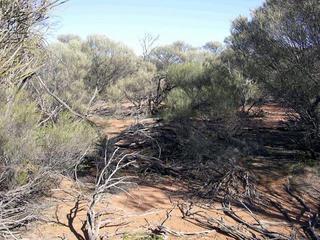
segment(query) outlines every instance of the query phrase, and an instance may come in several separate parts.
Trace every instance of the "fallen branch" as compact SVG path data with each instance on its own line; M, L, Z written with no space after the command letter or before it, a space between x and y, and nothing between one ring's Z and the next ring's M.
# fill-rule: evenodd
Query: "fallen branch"
M281 239L286 240L290 239L288 237L278 233L270 231L261 226L259 227L255 225L249 223L244 220L235 213L230 206L230 203L226 203L225 200L222 204L224 211L225 214L238 222L255 231L269 238L276 239Z

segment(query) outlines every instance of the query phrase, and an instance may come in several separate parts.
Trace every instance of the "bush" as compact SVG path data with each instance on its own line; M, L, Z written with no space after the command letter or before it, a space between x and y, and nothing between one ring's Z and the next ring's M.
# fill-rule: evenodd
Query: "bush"
M166 105L167 107L164 113L166 118L169 119L173 119L173 118L177 119L181 119L188 118L193 115L194 115L194 113L192 109L192 100L183 89L175 88L169 94L166 100Z
M141 233L143 234L129 234L124 236L123 239L124 240L163 240L164 238L163 236L152 234L145 234Z
M50 44L47 49L47 57L44 65L41 69L40 75L52 93L58 96L75 110L79 112L90 113L90 108L98 98L109 98L105 95L107 90L122 79L126 79L135 78L140 75L135 74L137 71L144 72L144 67L140 65L139 58L128 48L122 44L111 40L105 36L101 35L96 35L90 36L84 41L79 37L71 35L59 36L59 41L55 43ZM53 111L59 111L59 103L50 96L48 96L42 86L34 82L29 84L28 88L44 113L47 118ZM115 92L112 93L114 98Z
M52 181L47 181L51 176L45 172L45 166L39 166L38 162L40 158L40 149L36 143L36 137L37 125L40 115L37 111L36 104L26 98L26 94L20 93L16 98L8 103L4 102L0 103L0 110L2 113L0 117L0 210L1 214L0 219L0 236L5 236L6 232L10 229L26 222L34 219L36 214L36 208L31 207L31 200L46 188L45 185Z
M74 120L72 116L67 113L63 113L59 118L58 122L54 124L40 128L37 132L37 144L41 150L41 157L42 161L41 165L48 166L50 169L57 170L60 172L67 172L71 170L79 160L79 159L92 145L95 141L96 133L92 127L83 122L78 121Z
M262 95L263 97L263 92L257 81L246 74L246 64L243 63L243 61L239 61L239 57L235 51L228 45L219 55L219 59L221 63L228 67L232 73L236 76L237 80L236 82L238 90L240 95L241 107L241 111L244 113L248 113L248 110L254 106L258 105L261 101Z
M241 17L234 21L232 29L232 35L230 39L231 45L238 55L238 59L242 64L248 77L258 82L263 88L270 95L290 109L295 110L298 115L297 119L300 127L306 131L306 146L316 149L320 147L320 102L319 87L320 81L319 74L319 30L318 26L320 21L320 14L319 1L315 0L306 1L278 0L267 0L264 5L256 10L251 19Z
M206 62L205 64L193 63L171 66L168 71L168 81L174 86L174 90L169 93L166 103L167 109L167 117L172 119L176 118L180 119L194 117L200 117L206 119L223 119L223 118L235 116L240 103L240 98L236 76L232 73L223 65L218 62Z
M30 161L36 162L39 156L39 150L36 143L35 133L36 133L37 122L40 118L40 115L37 111L36 105L32 101L28 100L25 94L21 93L16 97L14 102L10 104L1 104L0 107L2 113L3 113L0 117L0 132L1 144L0 146L2 163L5 163L6 165L17 164L26 164Z
M40 74L41 78L46 84L50 91L58 96L74 108L80 112L86 112L90 99L94 92L87 88L84 82L84 78L89 70L90 63L88 55L82 51L82 42L76 38L65 42L59 42L51 44L47 49L47 54L45 63L41 69ZM37 80L29 83L28 89L32 94L33 98L35 99L45 115L50 115L53 111L59 107L59 103L55 99L48 95L41 85L37 84Z
M107 94L111 102L115 103L121 101L129 101L134 105L137 110L148 112L149 109L148 102L156 93L158 84L156 77L156 70L153 64L149 63L141 62L139 68L140 69L131 75L121 79L115 84L111 86L107 91Z
M0 16L0 109L1 113L0 120L0 238L14 238L12 229L23 225L37 217L38 204L33 204L34 199L44 192L51 183L52 176L56 173L65 172L74 165L94 139L95 134L92 129L80 122L74 121L66 114L57 118L51 125L39 124L43 116L51 113L53 102L46 98L33 80L33 76L37 75L39 67L42 63L44 51L43 38L44 29L41 24L47 23L49 9L63 1L50 1L27 0L23 1L1 1ZM49 87L56 93L63 93L68 100L68 94L77 92L77 80L84 74L78 69L85 65L81 60L86 60L79 51L73 51L79 47L75 41L69 41L71 47L67 49L60 45L56 48L59 60L68 62L70 66L58 65L49 61L41 76L47 76L46 80L52 80ZM65 80L73 80L71 84ZM59 106L60 113L63 108ZM31 98L30 93L35 94Z
M1 215L0 218L0 236L6 233L7 230L16 227L36 218L38 206L34 206L32 201L45 192L52 185L57 173L67 173L72 169L95 139L95 133L93 129L82 122L78 122L71 118L69 114L65 113L61 115L56 123L45 126L39 124L41 115L38 111L37 105L29 99L27 94L21 92L9 103L4 103L0 104L0 110L3 114L0 117L0 208Z
M159 71L165 71L172 65L188 63L192 62L197 63L203 63L206 59L214 57L217 55L219 46L216 46L216 51L212 51L213 47L212 45L210 50L208 47L200 48L193 47L186 43L181 41L177 41L169 45L160 46L153 49L150 53L147 59L151 62L154 63Z
M116 83L119 79L124 78L135 72L137 67L136 65L138 59L131 49L122 44L111 40L105 36L101 35L91 35L93 36L88 36L87 40L83 44L83 52L89 57L90 63L89 70L84 78L84 82L87 87L94 90L97 89L100 93L104 93L110 85Z
M83 122L75 121L69 114L65 113L61 115L56 123L43 126L39 126L40 115L35 104L31 101L21 92L16 99L9 111L5 108L9 105L1 105L2 112L9 112L5 115L0 116L0 134L1 140L0 145L2 165L11 166L15 169L29 169L29 172L34 174L36 169L40 169L45 168L53 171L66 172L72 168L83 154L91 145L95 140L96 134L93 128ZM17 175L20 179L25 174L21 172Z

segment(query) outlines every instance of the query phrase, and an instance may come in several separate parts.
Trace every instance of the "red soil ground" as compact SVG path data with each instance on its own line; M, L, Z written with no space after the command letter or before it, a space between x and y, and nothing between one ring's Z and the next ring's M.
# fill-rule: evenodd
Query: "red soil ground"
M178 232L192 233L205 231L207 230L192 222L182 219L181 213L176 206L179 203L189 204L192 199L186 199L183 191L186 187L183 183L169 177L164 177L158 179L154 185L143 185L132 187L128 192L105 197L98 207L101 210L107 210L106 219L110 219L110 224L101 230L110 239L122 239L125 234L146 233L151 226L159 225L166 217L166 213L170 210L174 208L169 219L164 225L168 228ZM81 227L85 218L86 200L81 200L74 219L70 221L70 212L75 209L75 198L78 194L76 185L71 181L67 179L63 179L60 185L60 189L52 190L52 197L41 200L49 204L43 211L43 217L45 221L33 223L26 229L22 232L23 239L43 239L47 240L52 239L77 239L75 232L82 234ZM268 173L261 176L261 180L259 188L283 205L289 214L293 216L299 213L296 200L288 195L282 186L290 180L288 175L280 172L273 172L278 178L268 177ZM268 214L260 213L255 213L255 216L274 231L288 234L291 228L278 211L271 209ZM263 107L265 114L263 118L258 119L262 127L274 128L279 125L280 121L286 121L284 110L280 107L274 104L270 104ZM225 215L221 210L220 203L208 204L199 200L195 203L194 211L201 211L205 216L222 219L227 223L242 228L240 224ZM98 124L104 128L104 132L109 135L114 135L135 123L135 120L107 120L99 119ZM168 236L168 239L233 239L216 231L212 231L211 233L203 235L187 236L180 237L172 236ZM313 182L320 180L310 171L295 180L302 184L308 184L301 181L313 178ZM238 215L242 216L247 222L254 222L254 220L246 210L239 208L234 208ZM256 161L264 161L263 157Z

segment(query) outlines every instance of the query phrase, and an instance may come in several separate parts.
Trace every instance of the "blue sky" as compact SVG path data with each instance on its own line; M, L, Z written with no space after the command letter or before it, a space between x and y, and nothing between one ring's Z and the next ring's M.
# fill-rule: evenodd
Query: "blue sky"
M139 53L139 41L145 33L149 33L161 36L157 44L165 44L170 43L176 40L183 40L195 46L200 46L209 41L223 41L229 34L231 21L239 15L249 16L251 11L262 4L263 0L71 0L55 10L52 15L55 23L51 33L52 38L60 34L73 33L85 38L89 34L104 34L114 40L123 42Z

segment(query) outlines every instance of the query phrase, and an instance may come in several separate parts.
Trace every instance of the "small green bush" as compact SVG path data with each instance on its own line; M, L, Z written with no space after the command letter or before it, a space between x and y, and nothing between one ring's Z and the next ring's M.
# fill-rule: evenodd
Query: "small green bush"
M15 178L17 182L18 185L21 186L27 184L29 179L29 174L27 170L20 170L22 171L18 171L16 172L16 176Z
M111 85L107 91L107 96L109 97L109 101L113 104L115 104L120 101L128 101L132 103L136 108L141 111L144 106L144 109L148 108L148 101L156 94L158 83L155 78L156 74L156 69L154 65L150 63L144 62L140 62L139 70L128 76L117 81L117 84Z
M54 171L65 172L72 168L85 151L92 145L95 140L96 134L95 130L90 126L83 122L78 121L74 119L67 113L61 113L56 123L52 123L42 126L38 124L41 118L40 114L35 103L27 99L25 94L21 92L15 99L13 103L0 105L0 109L4 114L0 116L0 165L13 166L13 169L32 169L32 171L27 171L29 175L34 174L43 167ZM25 172L17 170L16 177L16 182L20 183L24 182L27 177Z
M0 111L3 113L0 117L0 136L1 140L0 142L1 156L5 159L7 164L19 164L24 163L30 161L37 161L39 154L39 150L36 145L35 134L37 123L40 118L40 114L37 112L37 108L35 104L31 101L29 101L24 93L22 93L17 96L13 102L5 104L0 105Z
M140 234L129 234L124 236L123 239L124 240L163 240L165 239L161 236L153 234L147 234L144 233Z
M96 137L96 133L93 128L86 123L74 120L72 116L67 113L63 113L60 117L57 123L37 129L37 144L41 149L41 155L42 164L46 165L53 169L65 172L71 169L78 161L80 157L84 154L87 149L91 147Z
M219 119L228 118L234 116L240 104L240 94L239 94L235 76L223 65L219 63L209 63L204 64L192 63L171 66L168 71L168 77L170 84L174 85L174 90L170 92L167 98L166 103L167 108L165 114L168 119L184 119L192 117L200 117L208 119Z
M192 111L192 100L182 89L176 88L171 91L166 100L166 104L168 108L165 113L166 118L173 119L171 118L176 118L181 119L192 116L193 112Z

